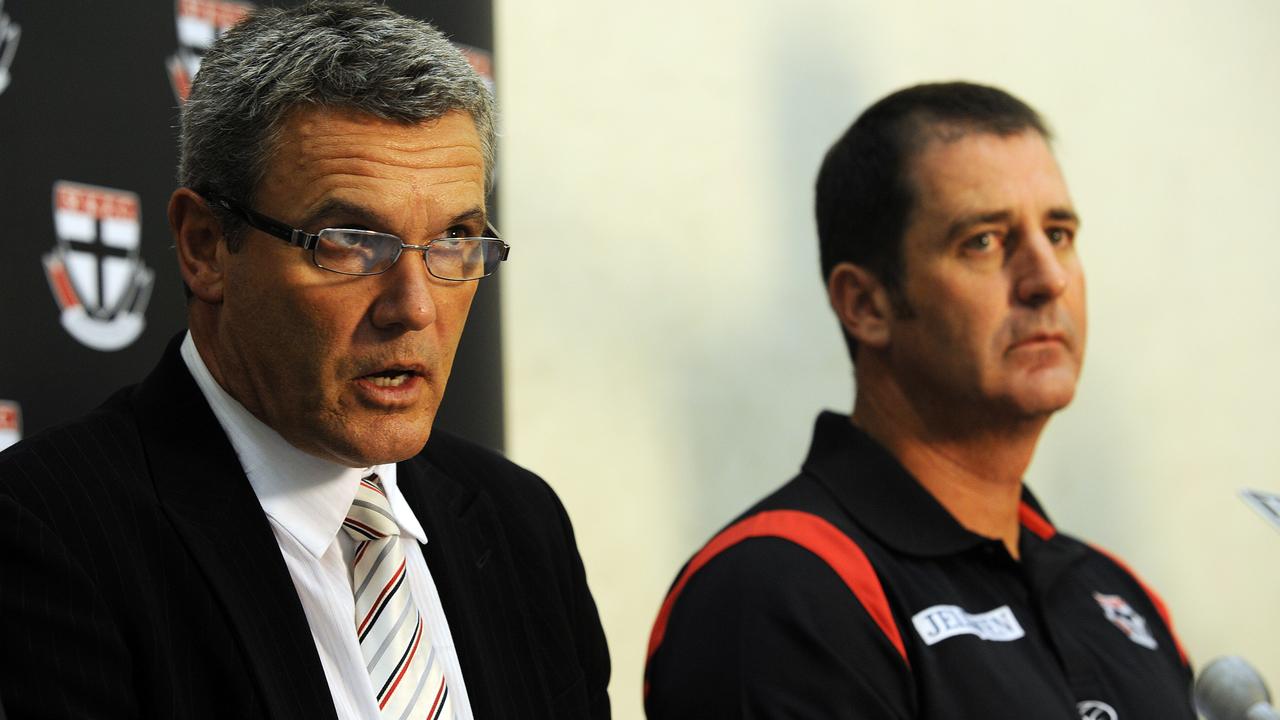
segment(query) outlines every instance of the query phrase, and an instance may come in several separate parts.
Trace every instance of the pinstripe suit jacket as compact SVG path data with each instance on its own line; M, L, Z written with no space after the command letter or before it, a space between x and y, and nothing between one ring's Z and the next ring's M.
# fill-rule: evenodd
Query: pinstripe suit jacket
M89 416L36 435L0 454L0 693L10 717L179 718L333 718L333 704L301 605L266 518L228 441L179 357L175 339L153 373L140 384L120 391ZM607 648L567 516L551 489L541 479L488 451L436 431L421 455L398 465L398 484L432 540L423 550L441 594L477 718L600 718L609 716Z

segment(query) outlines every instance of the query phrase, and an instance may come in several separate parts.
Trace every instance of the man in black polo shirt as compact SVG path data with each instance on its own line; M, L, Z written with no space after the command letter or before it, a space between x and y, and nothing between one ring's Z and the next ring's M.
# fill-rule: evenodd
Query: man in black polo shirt
M1001 90L965 83L920 85L892 94L869 108L828 152L817 182L817 218L827 290L854 360L857 393L852 417L823 413L801 473L713 538L682 570L661 609L650 640L645 703L649 718L929 718L1071 720L1191 720L1190 669L1160 601L1118 560L1056 530L1021 480L1049 416L1072 400L1087 335L1083 272L1076 252L1077 216L1052 151L1046 126L1035 110Z

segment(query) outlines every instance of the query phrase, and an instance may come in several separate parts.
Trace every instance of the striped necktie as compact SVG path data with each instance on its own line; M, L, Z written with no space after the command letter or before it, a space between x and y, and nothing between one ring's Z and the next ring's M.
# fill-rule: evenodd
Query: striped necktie
M351 576L354 595L356 632L382 717L393 720L423 720L452 719L453 713L442 665L432 644L429 633L413 599L406 576L406 561L400 542L399 530L378 477L374 474L362 480L343 527L356 542Z

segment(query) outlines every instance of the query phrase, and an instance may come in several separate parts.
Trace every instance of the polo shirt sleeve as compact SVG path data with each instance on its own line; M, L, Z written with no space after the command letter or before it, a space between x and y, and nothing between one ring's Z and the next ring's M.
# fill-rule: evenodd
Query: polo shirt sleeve
M851 590L825 561L799 545L777 537L748 538L720 553L690 577L672 603L661 642L654 648L646 673L646 710L650 720L709 718L837 718L859 720L907 719L915 715L914 693L908 664Z

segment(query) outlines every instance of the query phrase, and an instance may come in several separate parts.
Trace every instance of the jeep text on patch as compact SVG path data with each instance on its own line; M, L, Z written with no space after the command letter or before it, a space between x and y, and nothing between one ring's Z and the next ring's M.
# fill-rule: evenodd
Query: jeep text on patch
M1006 605L980 614L969 614L960 607L952 605L935 605L919 612L913 616L912 621L915 628L928 646L958 635L974 635L984 640L1005 642L1021 639L1025 634L1011 609Z

